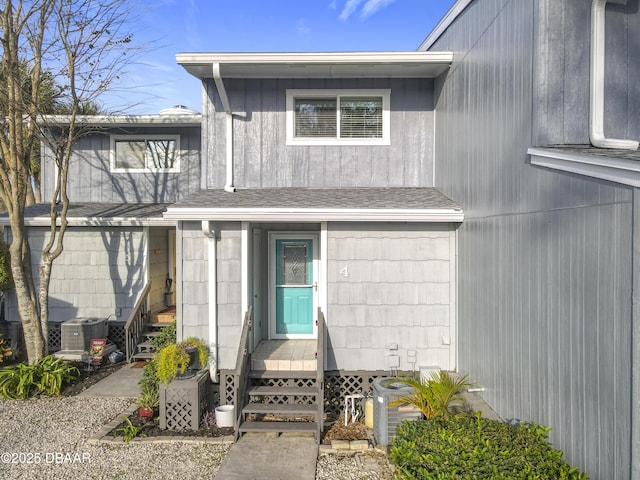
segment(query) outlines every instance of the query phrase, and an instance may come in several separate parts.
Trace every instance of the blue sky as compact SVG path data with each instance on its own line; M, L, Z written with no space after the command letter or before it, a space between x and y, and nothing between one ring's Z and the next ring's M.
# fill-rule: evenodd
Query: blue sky
M200 111L200 83L175 63L175 54L185 52L259 52L414 51L453 4L456 0L142 0L142 9L136 9L137 17L132 25L135 43L151 45L127 71L116 91L103 99L106 109L113 112L137 114L156 113L163 108L178 104Z

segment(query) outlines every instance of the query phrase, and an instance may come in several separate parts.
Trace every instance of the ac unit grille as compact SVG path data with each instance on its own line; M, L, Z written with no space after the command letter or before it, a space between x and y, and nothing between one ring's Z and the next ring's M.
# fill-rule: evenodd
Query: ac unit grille
M89 317L70 320L61 324L61 349L68 351L88 351L91 339L106 338L108 334L108 327L106 318Z
M412 387L402 384L398 384L396 380L392 378L378 378L374 380L372 387L374 406L374 433L377 443L381 445L389 445L396 432L398 425L405 420L412 420L421 418L422 415L420 411L414 407L407 405L402 405L391 407L388 405L401 396L411 394L413 390Z

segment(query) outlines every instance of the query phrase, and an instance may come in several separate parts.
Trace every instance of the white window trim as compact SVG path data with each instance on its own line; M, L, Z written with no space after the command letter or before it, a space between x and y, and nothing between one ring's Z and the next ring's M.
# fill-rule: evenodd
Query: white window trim
M286 89L286 145L339 145L343 146L348 145L390 145L390 89ZM380 138L339 138L295 137L294 104L296 98L301 97L332 98L338 98L343 96L352 97L371 97L376 96L382 98L382 126L383 136ZM339 102L338 104L338 116L339 114Z
M165 135L110 135L110 171L113 173L138 173L159 172L174 173L180 171L180 159L181 155L180 144L180 134L169 134ZM143 168L116 168L116 154L115 145L116 141L124 141L171 140L176 141L176 158L172 168L151 168L147 167Z

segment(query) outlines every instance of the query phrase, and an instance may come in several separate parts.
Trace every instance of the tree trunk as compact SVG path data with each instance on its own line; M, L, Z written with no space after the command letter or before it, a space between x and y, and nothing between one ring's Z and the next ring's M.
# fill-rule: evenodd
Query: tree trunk
M19 315L21 319L28 363L33 364L39 361L44 355L46 340L41 327L36 296L31 271L31 253L27 238L20 229L12 229L13 240L10 246L11 254L11 266L14 282Z

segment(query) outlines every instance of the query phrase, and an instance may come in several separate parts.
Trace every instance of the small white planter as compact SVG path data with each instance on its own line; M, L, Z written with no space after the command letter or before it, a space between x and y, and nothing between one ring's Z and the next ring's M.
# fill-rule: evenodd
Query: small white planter
M234 405L222 405L215 408L216 421L218 428L226 428L234 426Z

